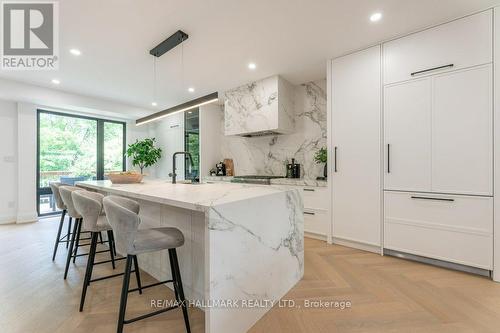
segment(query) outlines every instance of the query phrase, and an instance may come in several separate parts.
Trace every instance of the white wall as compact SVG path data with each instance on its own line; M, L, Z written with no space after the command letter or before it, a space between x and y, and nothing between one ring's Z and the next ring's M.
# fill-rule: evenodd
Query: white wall
M7 223L12 223L16 221L17 217L17 202L18 198L17 183L17 170L18 166L17 157L17 142L18 138L17 119L17 104L12 102L0 101L0 168L2 175L2 191L0 191L0 224Z
M200 145L200 177L209 175L210 169L215 168L216 163L217 163L223 159L220 146L222 139L221 126L223 119L222 107L216 104L208 104L210 105L201 106L199 111Z
M156 178L166 179L171 180L170 174L173 166L172 157L175 152L185 150L184 141L184 113L173 114L159 121L153 123L151 131L151 137L155 137L156 139L157 146L162 149L162 157L152 170L152 172ZM178 156L176 161L177 175L177 180L184 180L184 156Z
M18 182L17 223L31 222L37 220L36 203L36 159L37 149L36 145L37 141L37 106L32 104L24 103L17 103L18 119L18 148Z

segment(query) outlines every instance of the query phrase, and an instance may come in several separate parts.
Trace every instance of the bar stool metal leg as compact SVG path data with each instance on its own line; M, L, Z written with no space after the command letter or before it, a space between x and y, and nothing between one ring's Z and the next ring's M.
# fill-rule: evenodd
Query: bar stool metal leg
M69 217L68 230L66 246L67 250L68 249L70 241L72 226L72 217Z
M78 227L79 223L78 224L79 219L75 219L74 227L73 229L73 233L71 239L67 256L65 271L64 275L64 279L68 278L67 277L69 267L71 260L74 245Z
M78 254L79 243L80 241L80 237L82 225L83 224L81 220L82 219L78 219L78 228L76 238L74 253L73 259L73 263L75 263L77 254Z
M84 306L85 298L88 286L89 285L92 273L92 268L94 264L96 250L97 244L97 238L98 234L92 231L91 236L91 243L90 250L87 263L86 271L83 284L80 304L79 311L82 312Z
M122 333L125 319L126 308L127 302L129 285L130 281L130 277L132 262L132 256L128 255L126 260L126 264L123 281L120 301L119 316L118 320L117 333Z
M187 333L190 333L190 327L186 301L184 294L181 277L176 250L175 248L167 250L172 253L171 255L172 259L173 259L171 264L174 269L172 272L174 283L174 288L178 294L179 300L181 303L182 310L186 328Z
M108 230L107 232L108 240L109 251L111 259L112 264L112 268L115 269L114 254L113 244L112 235L112 230ZM101 235L100 231L99 234L100 235Z
M138 260L136 255L133 256L136 279L139 291L139 294L142 294L142 285L140 277L140 273L139 269Z
M61 241L61 232L63 227L65 215L66 215L66 210L63 210L62 212L58 230L54 247L52 261L54 261L57 252L58 246ZM69 238L69 233L68 236Z

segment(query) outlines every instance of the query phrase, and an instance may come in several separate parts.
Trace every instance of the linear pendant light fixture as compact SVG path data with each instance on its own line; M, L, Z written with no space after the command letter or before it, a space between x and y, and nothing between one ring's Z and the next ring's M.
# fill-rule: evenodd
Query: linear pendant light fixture
M177 31L177 32L173 34L162 42L152 49L151 49L149 53L154 56L156 57L160 57L161 56L183 42L189 38L188 34L180 30Z
M183 112L211 103L218 101L218 91L210 94L187 102L155 113L153 114L136 120L136 126L138 126L155 121L159 120L167 116L177 113ZM156 57L160 57L161 56L183 42L188 39L188 35L179 29L178 31L150 50L150 54ZM154 86L155 94L154 98L156 98L156 61L154 64ZM182 54L182 61L183 59L183 52Z
M218 101L218 91L210 94L187 102L164 110L142 118L135 121L137 126L145 124L151 122L156 121L170 115L177 113L186 111L208 104Z

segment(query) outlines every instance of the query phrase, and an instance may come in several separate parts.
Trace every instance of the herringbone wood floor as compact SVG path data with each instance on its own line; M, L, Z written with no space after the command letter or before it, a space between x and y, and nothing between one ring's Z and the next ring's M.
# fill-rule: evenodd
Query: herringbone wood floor
M276 306L269 312L251 329L251 333L270 332L435 332L500 332L500 285L485 278L388 257L384 257L340 246L329 246L323 242L306 239L305 277L284 297L295 302L296 307L288 308ZM0 226L0 332L115 332L117 311L121 284L121 278L97 282L91 286L83 314L77 311L86 258L79 258L71 268L67 282L62 279L66 249L61 248L55 263L50 261L53 242L57 226L57 219L47 219L35 224ZM181 312L174 311L126 326L125 332L185 332ZM162 286L148 290L141 296L130 294L128 313L133 316L149 310L150 299L167 298L172 296L168 288ZM304 308L305 300L349 301L353 304L348 309L316 308ZM203 332L203 313L197 309L190 309L190 316L193 332ZM96 274L106 274L112 271L108 265L99 265ZM153 282L152 278L142 273L144 283ZM122 269L124 263L120 263L116 270Z

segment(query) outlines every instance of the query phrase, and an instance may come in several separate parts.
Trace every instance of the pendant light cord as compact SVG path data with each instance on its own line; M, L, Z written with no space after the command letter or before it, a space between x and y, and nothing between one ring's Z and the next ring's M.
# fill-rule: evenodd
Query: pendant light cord
M154 76L153 80L154 84L153 91L153 100L156 104L157 103L156 99L157 91L156 85L157 87L157 82L156 65L157 57L153 57L154 61L153 66L153 76Z
M184 49L183 45L185 44L181 44L181 79L182 89L184 89Z

